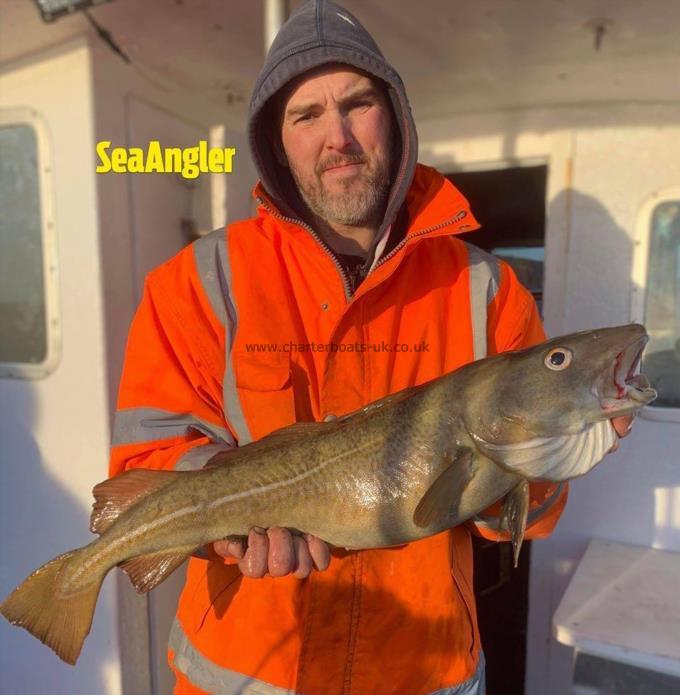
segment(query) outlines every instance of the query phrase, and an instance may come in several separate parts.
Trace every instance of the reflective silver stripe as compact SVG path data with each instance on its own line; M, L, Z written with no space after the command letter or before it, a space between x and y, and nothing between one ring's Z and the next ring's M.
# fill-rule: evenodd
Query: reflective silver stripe
M182 436L186 436L191 428L207 436L214 441L219 441L231 446L235 445L233 437L227 429L201 419L189 413L178 413L166 410L153 408L127 408L116 411L112 440L112 446L148 442Z
M224 444L204 444L206 445L197 446L191 449L178 460L174 467L175 470L199 470L214 456L219 453L224 451L228 451L231 447Z
M470 300L472 323L474 358L476 360L486 357L487 353L487 306L493 299L498 291L500 280L500 267L497 259L493 256L471 244L467 243L470 284Z
M175 668L185 676L193 685L213 695L295 695L295 691L281 688L243 674L218 666L204 656L192 646L185 634L178 620L174 620L169 639L169 647L174 653L173 663ZM460 691L466 695L467 691Z
M485 661L483 653L480 653L479 661L476 670L472 677L463 683L459 685L437 690L428 695L485 695L486 690L485 667Z
M552 494L537 507L529 511L527 519L527 526L529 526L539 519L552 505L556 503L563 491L565 483L560 482ZM501 517L487 517L475 516L472 520L475 524L489 529L495 532L499 531L498 525Z
M169 637L169 647L173 652L173 665L180 672L194 685L214 695L295 695L295 691L281 688L243 674L216 665L193 647L183 630L179 621L175 619ZM480 652L479 660L474 674L467 680L460 684L435 691L428 695L485 695L485 656Z
M225 372L223 378L223 395L225 415L237 435L239 445L243 445L253 440L246 422L236 386L231 357L231 352L238 323L238 314L232 291L232 276L226 236L224 229L219 229L196 241L193 245L196 266L205 292L216 316L225 327Z

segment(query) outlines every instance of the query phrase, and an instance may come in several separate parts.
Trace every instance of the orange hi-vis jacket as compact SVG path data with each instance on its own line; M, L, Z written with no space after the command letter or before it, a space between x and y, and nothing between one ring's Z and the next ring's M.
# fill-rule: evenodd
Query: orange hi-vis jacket
M419 165L406 199L409 223L405 239L376 265L352 297L335 260L311 229L279 214L260 188L255 191L262 201L257 218L236 223L199 240L149 275L142 302L131 328L120 392L111 463L112 476L130 468L197 469L219 450L246 443L297 421L319 421L348 413L388 394L428 381L484 355L529 346L545 339L534 301L507 265L459 239L459 233L478 227L463 196L435 170ZM192 557L171 638L169 658L177 677L176 693L303 693L307 695L406 695L483 693L483 666L472 585L471 530L498 539L492 515L398 548L356 551L333 550L329 569L302 580L293 577L244 579L237 566L214 555L209 561ZM552 530L566 501L566 485L533 484L527 538L543 537Z

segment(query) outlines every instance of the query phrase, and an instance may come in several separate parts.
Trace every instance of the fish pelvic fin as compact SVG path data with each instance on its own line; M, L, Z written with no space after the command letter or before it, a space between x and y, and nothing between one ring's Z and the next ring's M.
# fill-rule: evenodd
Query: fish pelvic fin
M104 574L94 580L78 591L60 592L60 575L65 565L81 551L75 550L58 556L29 575L0 606L0 612L10 623L24 628L50 648L64 661L73 665L78 658L84 641L90 630L96 603Z
M513 549L514 568L518 566L519 556L524 537L528 517L529 505L530 501L529 496L529 482L526 480L521 480L506 496L504 500L500 520L500 528L510 532Z
M190 472L143 469L133 469L100 483L94 487L93 492L95 499L90 520L90 530L94 533L101 534L109 528L122 513L133 506L142 499L174 482L179 476L192 474Z
M422 528L427 527L434 523L445 523L456 514L463 493L475 475L472 452L468 449L464 449L447 458L447 466L430 487L420 500L414 512L413 520L416 525Z
M138 556L125 561L119 565L128 576L135 589L139 593L145 593L154 588L170 575L190 555L195 551L195 547L184 547L156 553Z

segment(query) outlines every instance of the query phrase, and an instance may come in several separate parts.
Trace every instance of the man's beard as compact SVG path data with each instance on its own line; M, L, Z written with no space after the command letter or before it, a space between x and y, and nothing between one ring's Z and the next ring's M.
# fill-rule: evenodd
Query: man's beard
M351 226L362 226L376 223L385 206L390 187L389 174L390 165L389 161L376 160L376 168L366 170L365 166L356 174L336 181L339 191L331 192L325 187L322 177L324 170L332 166L354 163L367 163L366 156L359 154L347 154L330 156L315 169L313 181L303 181L291 162L290 169L298 189L305 203L313 214L328 222Z

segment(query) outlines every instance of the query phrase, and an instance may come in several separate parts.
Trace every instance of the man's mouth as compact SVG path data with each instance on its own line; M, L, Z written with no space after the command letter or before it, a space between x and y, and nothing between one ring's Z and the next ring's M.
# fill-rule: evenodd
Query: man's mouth
M344 161L334 162L323 167L322 172L325 174L336 174L353 173L359 169L363 164L363 160L346 160Z
M596 388L602 409L610 416L634 411L654 400L657 395L646 376L639 373L640 361L648 338L645 334L617 355L613 363L603 374L598 381Z

